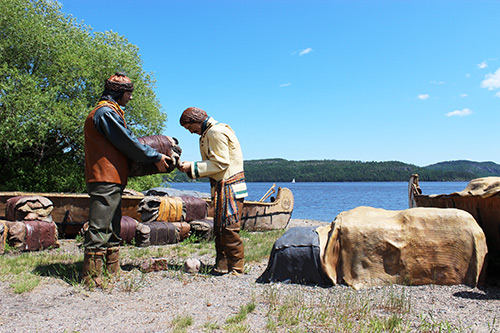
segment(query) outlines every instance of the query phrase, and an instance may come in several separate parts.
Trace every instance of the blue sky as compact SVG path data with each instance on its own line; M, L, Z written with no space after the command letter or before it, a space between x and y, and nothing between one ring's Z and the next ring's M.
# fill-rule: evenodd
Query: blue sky
M183 109L192 106L200 107L219 121L230 124L239 138L245 159L282 158L293 160L327 159L369 161L399 161L423 166L447 160L500 161L500 1L425 1L331 1L257 0L253 1L187 0L165 1L104 1L60 0L62 10L98 31L115 31L139 47L144 69L157 79L156 93L168 118L166 134L178 138L183 149L183 160L199 160L198 137L181 128L178 121Z

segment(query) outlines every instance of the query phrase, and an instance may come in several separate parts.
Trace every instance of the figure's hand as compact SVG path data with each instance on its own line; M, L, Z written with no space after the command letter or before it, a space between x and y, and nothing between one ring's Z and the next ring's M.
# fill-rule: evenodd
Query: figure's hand
M178 169L182 172L190 174L192 162L183 161L178 165Z
M166 155L164 155L162 154L161 160L155 163L156 166L160 172L166 172L169 166L167 161L171 161L171 158Z

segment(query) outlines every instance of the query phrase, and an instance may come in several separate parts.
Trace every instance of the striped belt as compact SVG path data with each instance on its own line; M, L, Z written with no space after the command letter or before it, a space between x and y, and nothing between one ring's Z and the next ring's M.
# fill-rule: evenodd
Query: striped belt
M214 206L215 210L214 217L214 227L218 227L220 233L223 228L232 224L238 221L238 208L235 195L232 186L233 185L245 182L244 172L242 171L236 174L235 174L227 179L218 181L215 186L214 197Z

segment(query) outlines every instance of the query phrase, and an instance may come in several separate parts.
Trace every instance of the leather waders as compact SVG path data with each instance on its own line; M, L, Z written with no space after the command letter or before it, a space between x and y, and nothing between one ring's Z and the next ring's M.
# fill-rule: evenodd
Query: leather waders
M119 184L103 183L87 183L87 189L90 197L89 210L89 227L85 235L83 246L87 249L95 251L119 246L122 240L120 236L121 230L121 199L124 186Z
M102 276L102 268L106 261L107 270L112 275L119 272L119 252L113 250L119 247L121 240L119 235L121 231L121 197L125 185L97 182L99 183L87 183L87 189L90 197L89 210L89 227L85 235L85 239L83 245L85 248L83 271L83 281L89 287L93 286L102 287L103 283Z
M84 284L88 287L96 287L100 288L103 286L102 275L102 271L104 256L104 252L97 251L93 251L85 250L84 256L83 269L83 280Z

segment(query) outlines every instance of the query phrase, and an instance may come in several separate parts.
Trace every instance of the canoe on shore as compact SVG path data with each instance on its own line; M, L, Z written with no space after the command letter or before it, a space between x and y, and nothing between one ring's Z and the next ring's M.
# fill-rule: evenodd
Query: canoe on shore
M423 195L419 185L418 175L415 174L410 177L408 189L409 207L426 207L449 208L456 208L464 210L471 214L482 229L486 237L489 253L500 257L500 177L488 177L475 179L470 181L466 188L462 191L449 194L441 194Z
M242 229L249 231L266 231L286 228L293 212L294 200L293 194L289 189L279 187L275 199L271 197L271 202L255 201L245 201L241 221ZM75 230L79 231L83 225L88 220L89 208L89 198L88 194L50 193L10 192L0 192L0 214L5 212L8 198L19 196L29 196L38 195L48 198L53 204L53 209L51 213L53 219L60 228L64 229L64 233L68 234L72 234ZM141 222L141 215L137 210L139 203L143 200L144 196L140 195L123 195L122 200L122 215L131 217Z

